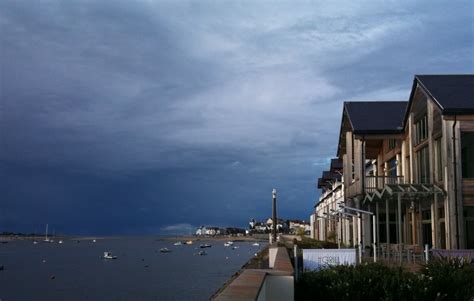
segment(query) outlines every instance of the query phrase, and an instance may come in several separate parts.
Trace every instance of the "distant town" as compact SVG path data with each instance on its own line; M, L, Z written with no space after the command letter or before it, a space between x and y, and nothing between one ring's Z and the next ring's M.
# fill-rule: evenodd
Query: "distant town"
M230 227L224 228L217 227L211 226L201 226L196 229L195 236L211 236L228 235L243 236L257 234L265 234L270 233L273 228L273 222L272 218L269 218L264 221L257 221L254 219L250 220L248 229ZM310 235L310 229L311 231L310 223L302 220L293 220L277 219L277 223L276 228L278 232L283 234L287 234Z

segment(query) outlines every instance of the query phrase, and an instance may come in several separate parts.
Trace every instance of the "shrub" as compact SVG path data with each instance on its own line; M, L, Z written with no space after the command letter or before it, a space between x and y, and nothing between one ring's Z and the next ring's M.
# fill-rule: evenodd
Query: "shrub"
M299 248L302 249L319 249L326 248L328 249L333 248L337 248L337 244L332 242L326 241L322 241L316 240L303 236L300 241L297 242Z
M467 263L466 261L461 258L444 258L430 261L422 270L422 277L424 278L425 286L428 288L426 294L427 299L434 300L468 300L469 297L474 298L474 264Z
M408 272L399 267L390 267L374 263L351 266L336 266L316 272L304 272L296 285L296 300L349 300L353 301L360 300L469 300L474 297L474 264L462 264L458 261L434 261L424 267L420 273Z

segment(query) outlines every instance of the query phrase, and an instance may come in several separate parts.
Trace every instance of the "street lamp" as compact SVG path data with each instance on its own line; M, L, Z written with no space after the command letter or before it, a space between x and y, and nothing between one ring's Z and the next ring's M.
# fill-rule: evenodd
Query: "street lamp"
M276 202L276 191L275 187L272 191L272 232L272 243L277 241L277 236L276 232L277 224Z
M362 257L361 250L362 252L361 244L362 246L361 235L361 214L364 214L371 215L373 220L373 240L374 258L374 262L376 262L376 252L377 254L376 245L376 217L374 213L369 211L359 209L346 206L342 204L338 206L343 210L347 209L352 211L357 212L358 221L358 225L359 255L359 263L361 263Z

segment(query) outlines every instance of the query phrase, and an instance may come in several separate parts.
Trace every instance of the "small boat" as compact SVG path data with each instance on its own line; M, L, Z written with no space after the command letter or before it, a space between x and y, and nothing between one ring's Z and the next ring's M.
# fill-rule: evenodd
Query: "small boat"
M200 251L199 250L198 255L203 256L203 255L207 255L208 254L204 251Z
M192 245L193 243L193 241L191 240L187 241L184 243L187 245Z
M233 246L232 249L234 250L240 248L237 246Z
M62 244L64 242L61 240L57 243Z
M166 248L161 248L160 251L162 253L170 253L171 251L171 250L165 247Z
M44 242L50 242L49 238L48 237L48 226L50 225L46 224L45 237Z
M183 244L181 243L183 242L180 241L176 242L173 244L175 246L179 246Z
M208 248L213 247L209 244L202 244L201 243L200 248Z
M33 241L33 244L38 244L38 242L37 241Z
M117 259L117 256L112 255L112 252L104 252L104 254L103 258L106 259Z
M94 239L91 241L94 243L97 241Z
M229 242L224 243L224 246L229 247L227 246L232 246L234 243L231 241L227 241Z
M260 244L256 242L251 245L253 246L260 246Z

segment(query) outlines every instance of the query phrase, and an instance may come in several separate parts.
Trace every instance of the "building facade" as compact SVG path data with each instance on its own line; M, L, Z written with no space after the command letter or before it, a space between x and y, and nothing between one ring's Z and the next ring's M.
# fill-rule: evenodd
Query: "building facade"
M348 245L370 246L375 236L377 243L419 246L428 245L433 248L450 249L474 248L474 75L415 75L409 100L393 102L345 102L343 110L337 156L342 163L341 196L336 200L329 200L330 193L326 183L337 183L324 177L318 180L325 185L318 185L323 191L312 218L317 226L324 224L315 238L324 239L328 228L321 214L332 203L342 201L344 206L368 211L377 217L373 219L367 214L356 216L338 214L341 223L340 238Z

